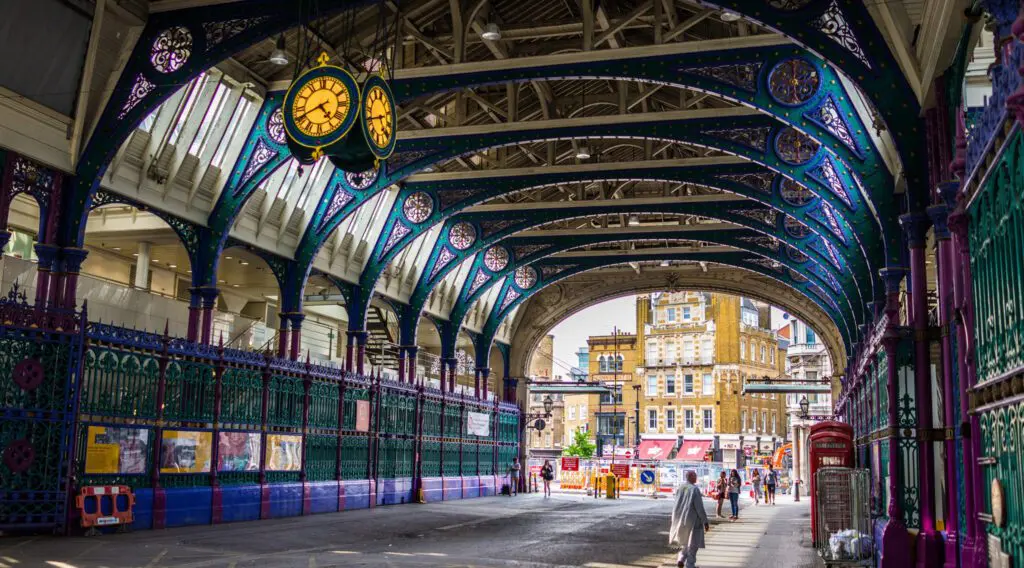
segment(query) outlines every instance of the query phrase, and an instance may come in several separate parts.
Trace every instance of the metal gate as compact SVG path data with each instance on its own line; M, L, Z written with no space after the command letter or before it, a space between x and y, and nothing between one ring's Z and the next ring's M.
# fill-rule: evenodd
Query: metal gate
M7 296L0 299L0 531L51 529L61 532L65 525L70 484L70 462L77 401L77 388L83 341L81 322L85 319L70 311L54 311L38 309L28 304L25 296L15 285Z

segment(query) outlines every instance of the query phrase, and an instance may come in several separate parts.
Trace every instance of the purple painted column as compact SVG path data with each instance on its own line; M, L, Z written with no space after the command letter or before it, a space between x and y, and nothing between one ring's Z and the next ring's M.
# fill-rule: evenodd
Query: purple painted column
M188 311L187 339L196 343L199 339L199 332L201 313L201 297L197 288L190 288L190 301Z
M398 348L398 358L397 362L398 370L397 382L402 383L406 382L406 347L400 345Z
M218 288L209 287L199 289L202 302L201 342L206 345L211 344L213 323L213 313L219 293Z
M480 368L481 375L482 395L481 399L485 400L488 398L489 388L489 378L490 368Z
M480 400L481 394L481 369L477 367L474 371L474 397Z
M225 368L223 356L224 352L224 341L222 332L219 342L215 367L215 378L211 458L210 479L212 502L212 513L211 524L217 524L223 521L223 494L219 485L218 474L219 465L221 420L222 410L223 377Z
M903 514L900 504L900 453L899 446L897 373L896 354L900 338L896 328L899 315L899 287L905 273L904 268L888 268L881 271L885 284L887 299L885 309L887 324L884 336L882 340L888 363L887 374L888 399L889 403L888 414L889 428L888 432L889 458L889 486L888 521L882 533L880 568L904 568L911 565L909 538L903 519Z
M67 309L74 309L76 306L77 292L77 283L81 267L88 254L87 250L81 248L67 247L61 250L63 277L63 290L61 294L61 305Z
M271 517L270 498L270 487L267 482L266 471L266 450L268 442L267 435L267 426L269 410L269 395L270 383L272 375L270 365L270 356L265 356L264 362L260 420L261 434L261 446L258 479L261 490L260 519L267 519Z
M290 315L291 322L290 343L290 359L294 361L298 360L300 354L301 344L301 328L305 315L301 313L294 313Z
M276 355L279 358L284 358L288 355L289 335L289 323L290 321L289 314L282 312L279 315L279 322L278 337Z
M900 217L900 221L906 233L910 251L910 276L912 292L911 308L913 324L915 354L914 358L915 398L918 426L918 457L920 530L916 540L917 566L924 568L932 568L941 564L941 537L935 532L934 503L934 444L932 440L933 421L928 312L926 259L925 249L929 220L924 213L912 213Z
M457 359L453 358L449 358L447 362L449 366L449 392L455 393L457 382Z
M35 251L38 258L37 269L35 304L37 308L41 308L45 307L49 304L51 280L57 277L55 270L59 249L56 245L41 243L34 244Z
M362 376L364 373L365 352L367 339L367 331L357 331L356 334L357 343L356 354L356 372Z
M439 363L439 372L440 388L442 393L446 393L450 391L448 391L447 369L446 360L442 356Z
M164 529L166 525L166 497L160 481L160 470L162 443L162 437L164 426L164 404L166 392L166 371L169 360L169 344L170 340L166 323L161 352L158 358L158 381L155 402L157 415L155 422L151 472L150 473L153 496L153 529Z
M952 310L952 298L953 246L947 222L948 210L946 205L937 205L928 208L928 213L932 220L937 241L936 260L938 279L937 293L938 297L938 322L941 332L940 350L943 396L943 422L944 430L946 494L945 517L946 538L945 543L945 567L954 568L958 567L959 505L956 463L956 446L953 433L956 426L956 410L953 404L953 376L952 343L950 325ZM960 184L954 183L943 185L952 185L954 189Z
M356 332L350 331L346 331L346 346L344 366L344 370L347 372L354 372L354 364L356 337Z
M302 423L303 448L309 447L305 444L309 434L309 418L311 402L310 397L310 393L312 381L309 375L309 361L307 357L306 366L306 375L303 381L304 396L303 400ZM302 514L305 515L311 514L311 488L307 479L307 464L308 452L303 450L301 460L301 469L299 478L302 485L303 496L302 505Z

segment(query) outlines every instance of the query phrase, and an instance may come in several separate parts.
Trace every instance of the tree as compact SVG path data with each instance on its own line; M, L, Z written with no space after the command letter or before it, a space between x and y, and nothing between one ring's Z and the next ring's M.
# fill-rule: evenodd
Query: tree
M574 456L584 458L592 458L596 450L596 445L590 440L587 432L578 429L574 434L572 444L565 448L563 453L567 456Z

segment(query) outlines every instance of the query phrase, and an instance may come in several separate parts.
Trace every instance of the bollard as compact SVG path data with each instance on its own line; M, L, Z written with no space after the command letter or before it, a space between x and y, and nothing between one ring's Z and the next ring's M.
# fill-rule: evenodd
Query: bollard
M794 502L799 502L800 500L800 480L795 480L794 483Z
M616 499L617 497L618 481L617 477L613 474L609 473L605 478L606 499Z

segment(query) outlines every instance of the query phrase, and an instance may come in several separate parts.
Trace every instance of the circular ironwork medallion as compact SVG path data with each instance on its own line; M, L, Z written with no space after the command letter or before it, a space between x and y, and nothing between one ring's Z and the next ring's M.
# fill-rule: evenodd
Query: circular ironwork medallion
M501 270L507 266L509 259L509 253L507 249L501 246L494 246L487 250L484 257L484 264L487 269L493 272L496 272Z
M768 80L769 91L774 99L779 103L790 106L799 105L805 103L816 95L820 87L821 81L819 73L816 67L805 59L794 57L785 60L776 65L770 72Z
M791 165L802 165L807 163L818 153L819 143L793 127L786 127L776 136L774 144L776 153L780 159Z
M426 220L432 212L433 208L433 202L430 196L426 193L421 191L412 194L407 197L403 205L403 213L407 220L413 223L418 224Z
M472 246L476 239L476 231L472 224L465 222L458 222L450 229L449 236L449 241L453 247L459 250L465 250Z
M3 452L3 462L6 467L14 473L22 473L28 470L33 464L35 457L35 453L34 446L27 439L20 439L11 443Z
M797 207L807 205L815 198L815 194L801 184L788 178L783 178L779 186L779 191L783 200L789 204Z
M16 365L13 370L12 375L13 380L18 387L25 391L31 391L39 387L42 383L45 375L43 366L38 360L31 358L25 358Z
M801 239L807 236L810 231L806 226L795 219L793 217L787 216L784 221L784 228L787 234L795 238Z
M151 65L159 72L166 74L172 73L180 69L188 60L192 54L193 40L192 34L186 27L176 26L164 30L159 33L153 42L150 53Z
M524 266L516 269L514 277L515 284L520 288L524 290L532 288L535 284L537 280L537 273L535 269L529 266Z
M284 126L284 122L282 109L279 107L271 113L267 123L267 131L270 138L277 144L286 144L286 134Z

